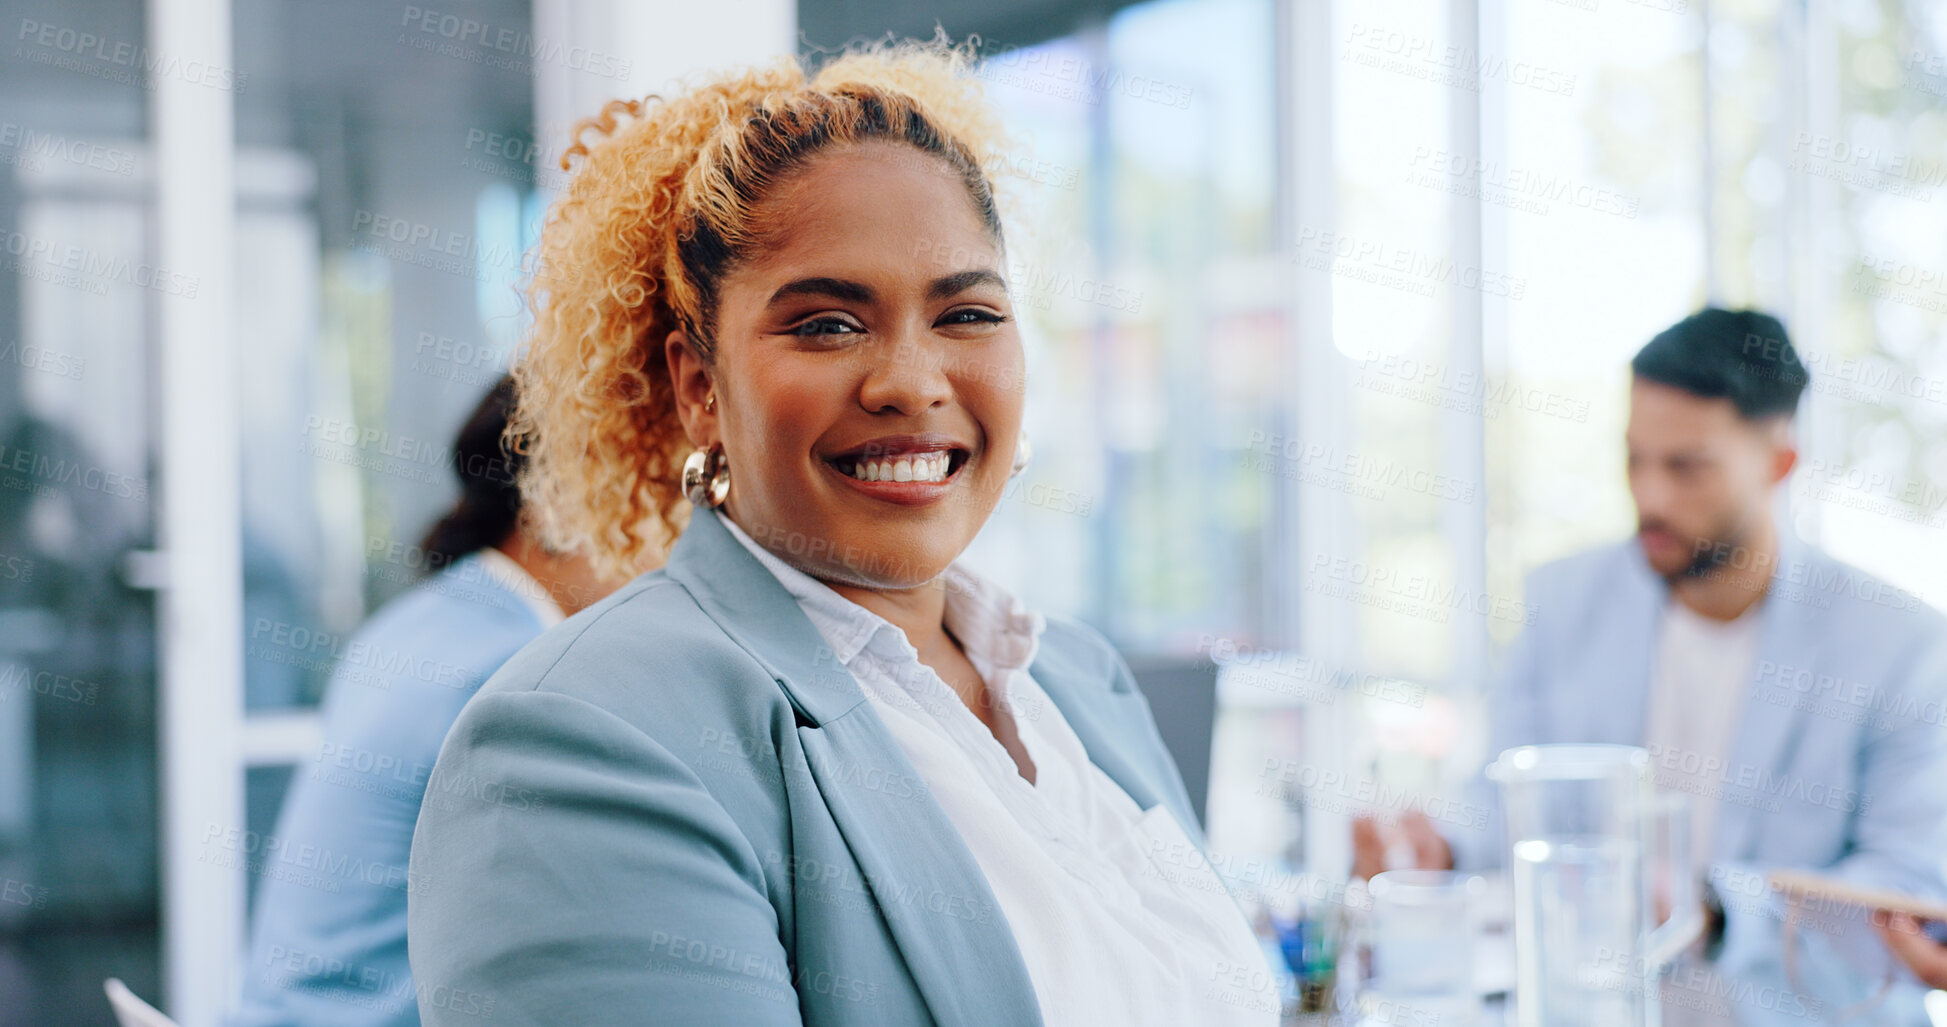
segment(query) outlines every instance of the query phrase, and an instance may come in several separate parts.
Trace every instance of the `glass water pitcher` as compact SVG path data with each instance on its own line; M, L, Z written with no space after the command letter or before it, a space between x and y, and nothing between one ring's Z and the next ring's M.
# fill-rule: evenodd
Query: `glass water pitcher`
M1590 744L1525 746L1507 750L1485 771L1500 787L1506 825L1515 914L1516 1022L1521 1027L1652 1027L1660 1023L1657 978L1699 932L1702 917L1691 874L1681 807L1657 799L1648 752L1638 747ZM1657 925L1659 908L1672 912L1669 921Z

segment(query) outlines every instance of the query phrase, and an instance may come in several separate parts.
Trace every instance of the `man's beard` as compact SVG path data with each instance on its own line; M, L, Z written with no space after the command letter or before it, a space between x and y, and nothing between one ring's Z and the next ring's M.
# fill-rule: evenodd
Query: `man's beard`
M1726 517L1714 530L1696 540L1691 561L1687 566L1672 574L1662 575L1668 583L1674 585L1683 580L1698 580L1713 577L1721 568L1733 563L1745 547L1748 535L1735 515ZM1674 535L1679 534L1661 521L1639 522L1639 531L1655 529Z

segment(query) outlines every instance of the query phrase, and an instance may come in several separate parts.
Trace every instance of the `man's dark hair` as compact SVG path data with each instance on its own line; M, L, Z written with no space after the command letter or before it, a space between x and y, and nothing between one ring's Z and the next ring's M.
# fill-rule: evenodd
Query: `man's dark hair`
M1793 414L1810 375L1801 361L1779 319L1755 310L1734 311L1711 307L1697 312L1654 337L1632 360L1631 369L1638 378L1677 388L1702 398L1729 398L1746 421Z

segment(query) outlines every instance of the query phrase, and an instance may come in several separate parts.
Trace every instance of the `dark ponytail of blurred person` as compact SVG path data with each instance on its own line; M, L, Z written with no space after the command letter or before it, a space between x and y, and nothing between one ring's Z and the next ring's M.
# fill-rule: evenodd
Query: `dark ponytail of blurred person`
M524 457L503 441L509 417L517 399L512 378L504 376L480 402L462 427L454 443L452 465L461 487L459 500L420 542L427 571L436 571L465 556L502 542L518 525L522 502L517 482Z

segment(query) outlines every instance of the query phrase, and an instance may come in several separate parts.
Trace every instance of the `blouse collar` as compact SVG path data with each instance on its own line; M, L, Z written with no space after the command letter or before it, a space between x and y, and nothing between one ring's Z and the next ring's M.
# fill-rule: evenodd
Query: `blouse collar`
M944 624L962 644L969 656L1002 671L1026 668L1033 662L1046 621L1040 613L1028 609L1018 598L957 560L936 580L946 590ZM832 645L837 662L848 667L869 645L880 659L897 664L918 661L918 654L902 631L879 615L842 596L825 583L792 566L756 542L719 510L712 510L727 531L767 569L799 604Z

